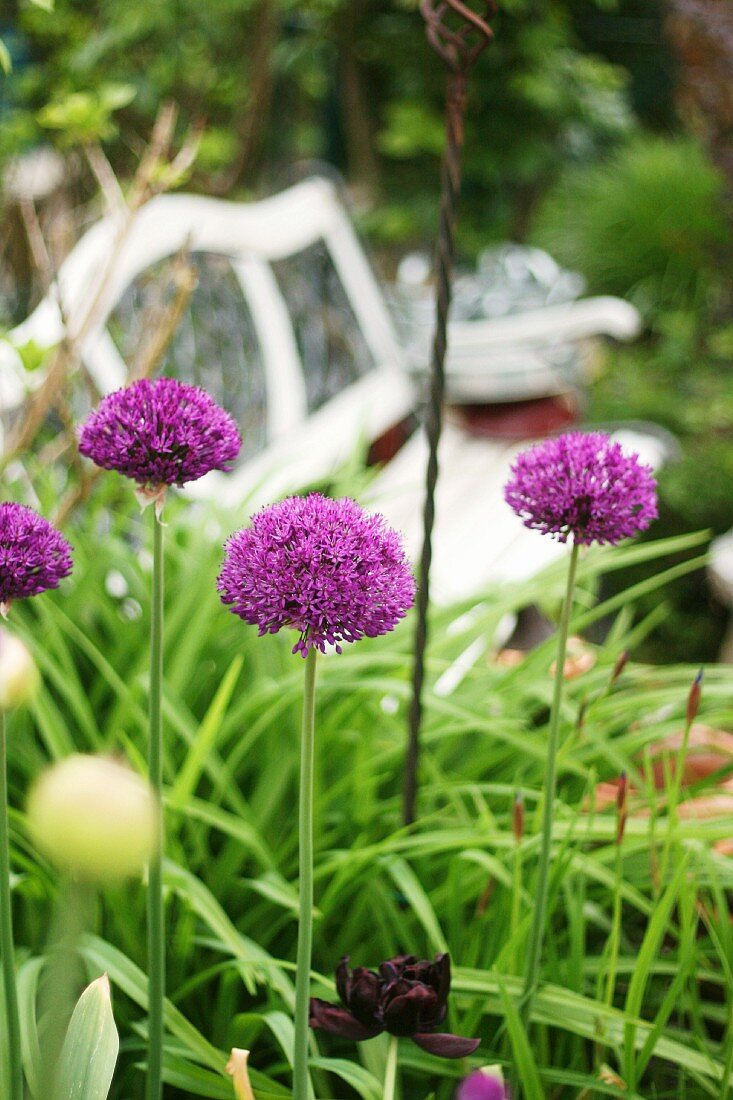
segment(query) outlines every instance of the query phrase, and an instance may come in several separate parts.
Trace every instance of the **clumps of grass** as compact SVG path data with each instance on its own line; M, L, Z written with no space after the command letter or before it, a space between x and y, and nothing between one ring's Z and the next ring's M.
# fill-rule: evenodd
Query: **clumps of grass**
M593 292L630 296L647 312L686 307L702 296L719 277L716 270L733 245L730 226L725 213L725 185L723 175L710 163L700 146L688 138L640 137L619 148L607 159L580 171L576 169L551 192L538 212L532 236L563 265L584 273Z

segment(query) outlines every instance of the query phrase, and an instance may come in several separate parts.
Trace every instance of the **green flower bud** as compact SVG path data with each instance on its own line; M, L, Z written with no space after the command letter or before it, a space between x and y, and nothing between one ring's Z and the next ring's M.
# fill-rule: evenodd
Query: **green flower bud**
M157 811L153 793L146 782L126 765L108 757L76 754L53 766L37 780L29 796L27 814L29 831L40 849L53 861L79 879L108 882L139 874L154 852L158 841Z
M40 683L40 677L34 660L26 645L16 636L4 629L0 629L0 710L8 710L24 704L32 699Z

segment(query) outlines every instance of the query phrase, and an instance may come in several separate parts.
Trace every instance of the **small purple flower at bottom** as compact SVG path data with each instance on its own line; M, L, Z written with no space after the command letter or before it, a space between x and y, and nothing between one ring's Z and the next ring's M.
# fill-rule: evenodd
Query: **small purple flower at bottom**
M102 468L116 471L131 479L154 500L169 485L179 485L196 480L213 470L228 470L241 449L241 435L232 417L203 389L165 377L154 380L142 379L104 397L81 428L79 452Z
M292 651L306 657L312 647L324 651L328 643L341 653L341 643L382 635L392 630L414 602L415 583L398 534L388 526L381 515L367 513L351 499L332 500L314 492L304 497L292 497L258 511L252 518L250 526L235 533L227 542L218 584L222 602L244 621L259 628L260 636L286 628L298 629L301 636Z
M13 502L0 503L0 614L6 617L12 601L37 595L49 589L57 588L61 580L70 574L72 567L71 547L61 533L47 520L29 507Z
M640 463L638 455L624 452L620 444L604 434L575 432L544 441L520 453L511 468L511 475L504 492L505 500L528 528L556 536L561 543L572 539L576 544L607 543L614 544L643 530L657 517L656 484L651 468Z
M508 1090L501 1080L494 1076L478 1070L468 1076L459 1087L456 1093L455 1100L508 1100L509 1096Z
M472 1054L481 1041L435 1031L447 1016L447 1003L451 980L449 955L441 953L432 962L409 955L398 956L380 964L377 972L361 967L348 970L348 957L342 958L336 972L337 990L344 1007L314 998L310 1002L310 1026L353 1041L364 1041L385 1032L395 1036L408 1037L424 1050L446 1058L459 1058Z

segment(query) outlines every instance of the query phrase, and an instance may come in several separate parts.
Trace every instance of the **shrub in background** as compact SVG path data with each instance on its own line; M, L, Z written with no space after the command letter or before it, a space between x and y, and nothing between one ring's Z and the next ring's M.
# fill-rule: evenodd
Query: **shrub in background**
M250 185L273 190L299 158L321 158L336 166L359 191L381 200L374 227L383 239L432 238L437 201L434 186L442 144L445 69L427 43L416 0L398 4L381 0L333 0L327 4L286 0L212 0L204 6L191 0L161 0L155 5L57 0L52 17L42 9L22 8L15 69L0 97L14 139L0 142L0 158L43 137L37 113L50 102L94 102L103 84L131 86L137 93L120 118L120 133L107 146L112 164L123 176L130 167L130 151L149 130L160 104L170 97L179 104L184 123L202 122L208 133L201 146L195 186L203 192L225 194ZM586 51L575 33L569 0L502 0L495 44L473 73L468 108L463 207L467 242L485 243L487 232L521 234L530 210L564 163L586 159L618 141L633 125L625 69Z
M725 187L723 178L694 141L684 138L639 137L622 147L604 161L564 178L547 198L537 216L532 235L535 242L548 249L564 265L582 272L588 279L590 291L631 297L647 315L653 316L665 309L688 307L706 300L721 278L718 269L722 259L730 255L732 237L725 211Z

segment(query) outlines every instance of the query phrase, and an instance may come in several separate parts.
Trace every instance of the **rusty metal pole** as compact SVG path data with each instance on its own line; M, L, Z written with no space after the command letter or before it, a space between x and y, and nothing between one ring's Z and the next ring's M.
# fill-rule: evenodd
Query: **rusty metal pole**
M438 474L438 447L441 433L444 392L444 367L455 241L456 210L460 186L468 72L494 36L488 20L496 14L496 0L485 0L483 16L478 14L460 0L446 0L440 3L424 0L421 5L428 41L448 68L446 103L446 142L442 161L440 211L435 264L436 300L435 330L432 351L429 400L426 411L425 427L429 450L426 478L423 545L419 569L413 675L407 751L405 765L403 817L406 825L414 822L416 810L425 655L428 631L429 579L432 551L432 536L435 514L435 491Z

